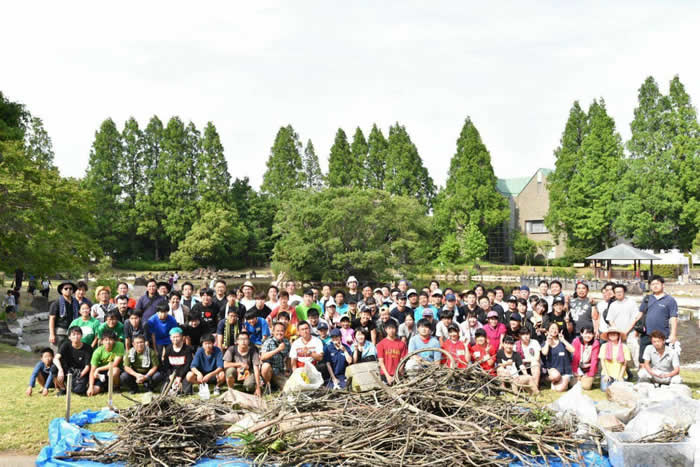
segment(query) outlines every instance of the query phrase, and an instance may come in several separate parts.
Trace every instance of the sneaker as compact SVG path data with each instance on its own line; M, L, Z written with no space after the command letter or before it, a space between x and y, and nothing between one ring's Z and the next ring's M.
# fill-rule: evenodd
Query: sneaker
M220 390L218 386L216 386L213 392L214 397L215 396L219 396L220 394Z

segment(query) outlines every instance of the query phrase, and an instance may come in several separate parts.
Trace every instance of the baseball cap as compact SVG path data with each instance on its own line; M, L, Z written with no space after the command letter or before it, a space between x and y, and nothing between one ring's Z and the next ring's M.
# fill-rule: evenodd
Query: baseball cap
M432 296L442 296L443 294L443 293L441 289L437 289L432 292Z
M456 296L454 294L450 293L451 294L447 294L445 298L446 298L447 301L456 301Z
M408 297L405 294L401 293L399 293L396 298L398 300L402 299L406 299Z
M331 307L336 308L336 303L334 301L330 300L326 302L325 306L326 308Z
M342 335L341 330L336 328L330 331L330 337L341 337Z
M351 277L350 275L346 281L346 284L352 282L358 283L358 280L355 278L356 277L351 275Z
M433 311L429 308L425 308L423 311L422 316L434 316L434 315Z
M324 329L328 329L328 324L327 324L324 322L320 322L317 327L318 330Z
M518 300L518 298L513 295L509 296L509 297L507 301L510 302L517 302Z
M521 291L527 291L529 292L530 290L528 286L526 285L521 285L520 288Z
M415 289L409 289L406 294L407 297L410 297L413 293L413 295L417 295L417 293Z
M347 303L349 304L347 305L353 304L357 304L357 300L354 298L350 298Z
M512 313L510 316L510 320L513 321L522 321L520 314L516 313Z
M487 319L494 317L498 318L498 312L494 311L490 311L487 315Z
M553 299L553 304L564 304L565 302L565 301L564 297L558 296Z
M382 289L378 287L374 289L373 292L374 293L382 293Z

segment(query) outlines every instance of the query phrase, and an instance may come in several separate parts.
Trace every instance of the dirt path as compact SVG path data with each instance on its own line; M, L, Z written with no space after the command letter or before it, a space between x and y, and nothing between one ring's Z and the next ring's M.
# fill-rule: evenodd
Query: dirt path
M11 466L34 466L36 462L36 456L32 455L28 455L24 453L20 453L13 451L8 451L4 452L0 452L0 467Z

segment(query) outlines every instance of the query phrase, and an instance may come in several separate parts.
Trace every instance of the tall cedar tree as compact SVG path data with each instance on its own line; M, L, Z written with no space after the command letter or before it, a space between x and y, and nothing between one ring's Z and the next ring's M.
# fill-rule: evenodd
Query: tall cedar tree
M616 238L612 226L617 214L615 201L619 180L624 176L623 149L620 135L617 133L614 119L608 115L604 100L592 102L588 112L588 131L581 144L580 155L576 169L570 181L568 203L559 213L567 232L567 244L593 252L611 247Z
M0 141L12 141L23 140L25 133L27 120L29 119L29 113L21 103L11 101L5 97L0 90Z
M315 152L315 149L310 138L305 147L302 161L303 173L303 184L304 188L315 190L320 190L323 186L323 178L318 157Z
M245 265L252 266L263 264L269 262L275 241L272 235L272 228L278 204L270 195L256 192L250 185L248 177L236 178L231 187L231 196L235 207L242 222L246 227L248 232L247 246L241 255Z
M136 120L132 116L125 124L122 133L123 152L119 164L119 172L122 189L122 218L119 231L125 235L122 250L124 255L133 256L137 253L138 247L136 240L137 230L140 214L137 208L137 200L140 192L143 188L144 183L143 160L143 135Z
M230 205L230 193L229 188L231 181L231 176L228 169L228 165L224 155L224 149L215 126L212 122L208 122L204 130L201 146L201 152L197 169L196 185L198 189L198 198L200 215L209 209Z
M560 146L554 150L555 160L555 170L547 176L550 208L544 220L547 227L552 233L555 239L559 239L562 234L568 234L564 221L560 215L569 203L570 182L576 170L583 140L588 131L588 117L580 106L579 102L575 101L570 110L568 119L560 141Z
M360 127L357 127L353 136L353 140L351 144L351 150L353 158L353 164L350 168L349 172L352 179L352 186L365 187L365 169L368 153L368 144Z
M334 142L330 150L328 172L327 179L329 187L334 188L356 186L357 174L355 162L346 134L342 128L338 128Z
M43 168L49 169L54 167L54 153L52 141L48 133L44 128L42 120L37 117L32 117L24 137L26 153L29 157Z
M364 182L366 187L385 190L385 181L386 161L388 144L381 130L374 124L370 133L368 141L368 152L365 164L365 178Z
M431 209L435 195L435 185L423 163L416 147L412 142L404 126L397 123L390 128L386 161L385 182L385 190L393 194L408 196L417 199L421 205L425 207L426 211Z
M119 175L119 166L122 156L122 146L121 135L112 119L108 118L101 124L100 128L95 134L95 139L92 145L85 181L85 185L92 195L93 200L98 209L95 213L98 238L105 254L113 255L119 253L118 248L120 243L119 226L122 217L120 201L122 190Z
M698 229L699 196L697 179L699 151L697 117L686 92L677 77L671 82L671 91L669 96L662 95L653 77L648 77L640 88L638 98L639 104L634 113L635 117L631 124L632 136L627 145L630 155L627 161L628 171L620 186L619 200L620 216L616 219L615 226L622 235L630 238L635 245L642 248L663 249L677 247L688 250Z
M490 154L483 142L477 129L468 116L458 138L456 152L452 158L445 187L437 197L435 205L435 219L436 227L443 237L452 233L459 237L472 221L484 235L507 220L509 216L508 202L496 189L497 180L492 167Z
M303 179L302 175L303 169L302 161L300 153L301 149L301 144L298 136L291 125L285 127L281 127L277 134L268 159L266 164L267 169L263 177L263 182L261 185L261 191L269 194L276 199L280 199L293 190L299 189L303 187Z
M165 215L162 209L164 205L162 201L164 198L161 194L163 190L161 183L162 170L160 166L160 162L163 150L163 123L157 116L153 116L143 133L143 146L142 168L144 176L143 186L137 196L137 209L139 216L137 234L144 237L152 242L155 260L159 260L167 242L163 223Z

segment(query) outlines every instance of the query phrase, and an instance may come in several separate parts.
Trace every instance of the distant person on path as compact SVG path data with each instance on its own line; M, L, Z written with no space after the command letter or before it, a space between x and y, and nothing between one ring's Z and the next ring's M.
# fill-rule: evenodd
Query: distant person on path
M15 298L14 294L12 290L7 290L7 295L4 302L5 308L11 307L12 311L16 312L17 311L17 307Z
M51 304L49 311L49 343L58 350L61 346L68 338L68 330L72 321L79 316L79 305L77 300L73 298L72 293L76 288L75 284L68 282L63 282L56 287L59 294L58 299Z
M40 293L43 297L48 298L51 285L51 282L49 278L43 278L41 284L41 288Z

